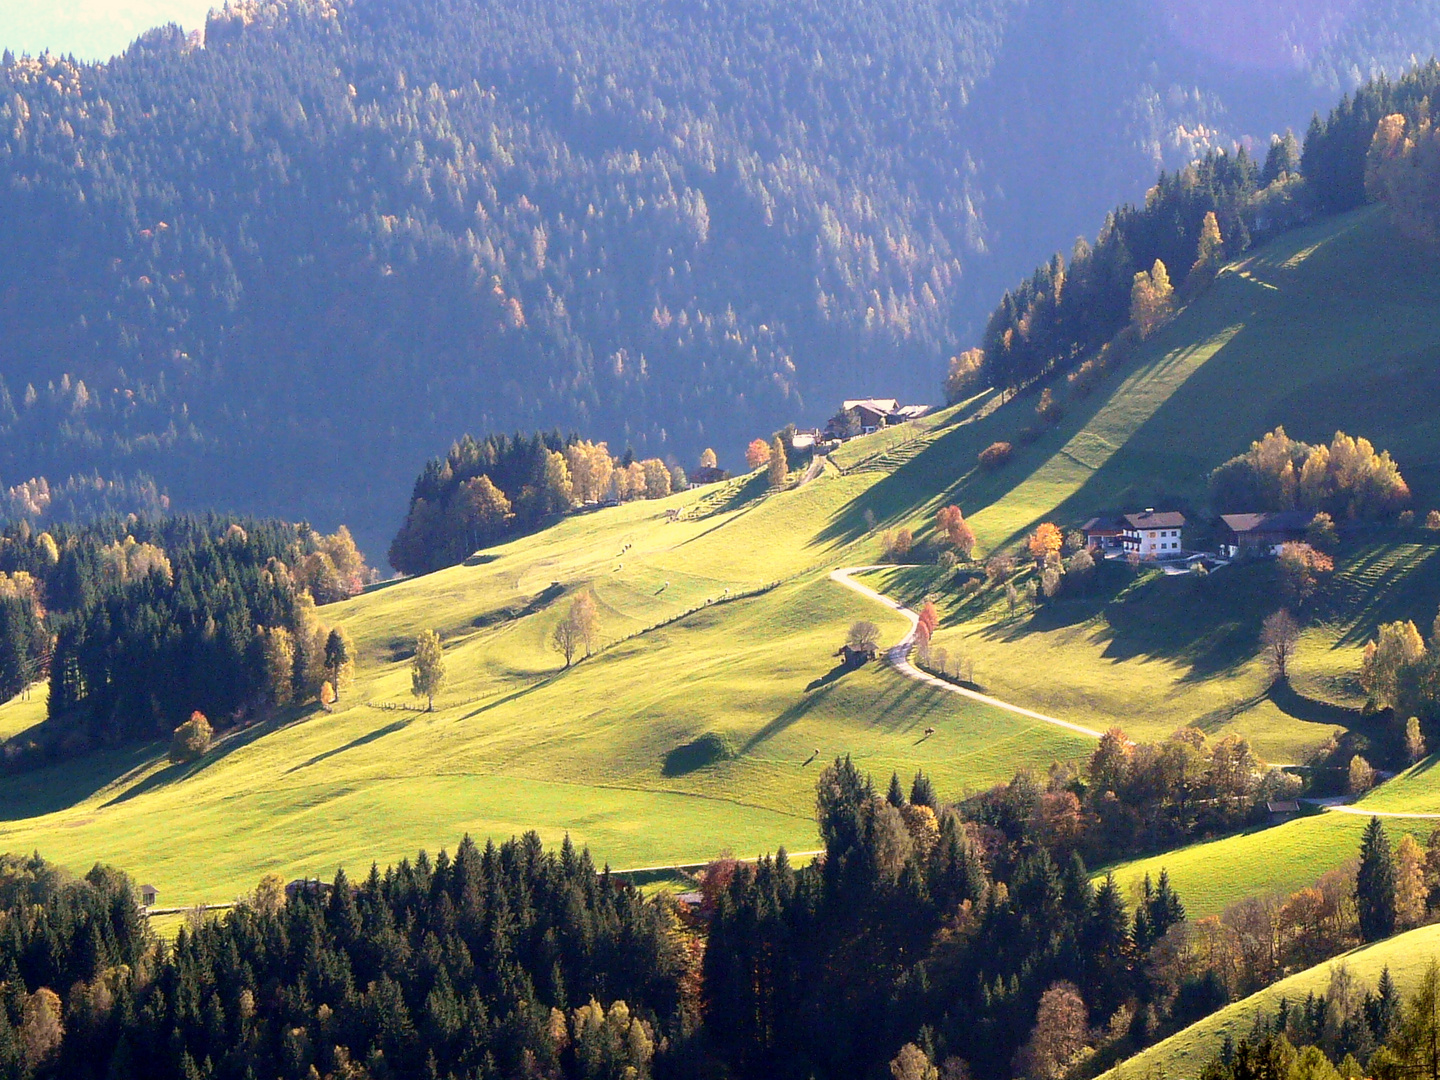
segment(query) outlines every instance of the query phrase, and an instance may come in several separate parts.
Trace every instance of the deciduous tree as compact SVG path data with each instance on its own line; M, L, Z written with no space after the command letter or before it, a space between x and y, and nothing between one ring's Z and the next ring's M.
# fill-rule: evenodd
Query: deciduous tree
M958 506L952 505L937 510L936 529L946 542L965 558L969 559L972 555L975 543L975 535Z
M767 465L770 460L772 452L770 444L764 440L757 438L752 441L747 448L746 455L747 466L753 471Z
M1039 562L1044 562L1050 554L1058 555L1063 545L1063 534L1057 526L1049 522L1044 522L1036 528L1029 539L1028 546L1032 558Z
M778 489L784 485L788 477L788 465L785 447L780 437L776 435L770 447L768 462L768 484L773 489Z
M1285 608L1267 617L1263 622L1260 640L1266 665L1274 681L1283 682L1288 679L1291 661L1300 635L1300 626Z
M444 689L447 676L442 642L437 632L431 629L425 629L417 637L414 656L411 663L412 694L417 697L424 697L427 701L427 711L433 711L434 698Z
M169 761L177 764L188 763L199 759L209 750L213 737L213 730L207 718L200 711L195 711L188 720L174 730L169 751Z

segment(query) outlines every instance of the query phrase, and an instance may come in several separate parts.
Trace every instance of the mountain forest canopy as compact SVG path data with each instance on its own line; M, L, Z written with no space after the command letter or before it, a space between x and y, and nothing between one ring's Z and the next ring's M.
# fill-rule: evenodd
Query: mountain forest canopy
M880 392L930 400L943 361L977 338L984 309L1034 252L1093 225L1118 191L1140 191L1154 173L1243 139L1258 147L1364 78L1440 46L1440 22L1420 0L1364 0L1275 35L1304 48L1235 58L1176 8L1125 1L1095 17L1059 0L832 4L737 0L695 5L642 0L504 4L489 0L285 0L230 4L198 38L158 29L108 65L6 55L0 76L0 470L15 517L152 510L157 499L361 525L359 541L376 555L399 518L416 446L443 445L457 431L563 427L673 464L713 444L736 460L744 437L795 420L822 420L841 396ZM35 505L41 485L62 497Z

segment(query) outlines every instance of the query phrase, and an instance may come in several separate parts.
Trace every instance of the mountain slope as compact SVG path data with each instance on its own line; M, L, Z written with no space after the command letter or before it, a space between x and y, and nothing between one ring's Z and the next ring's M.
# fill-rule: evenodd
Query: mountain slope
M336 711L242 733L195 767L164 767L157 747L109 752L0 783L0 845L82 865L102 852L185 901L228 896L273 864L306 873L369 857L392 857L467 829L487 836L535 825L549 841L570 830L616 866L698 861L729 845L745 854L779 844L811 849L814 761L849 752L875 775L924 769L948 798L1089 752L1090 740L980 706L874 667L844 674L832 655L855 619L872 619L895 641L907 622L828 579L833 568L877 563L882 530L911 526L924 541L938 506L959 502L988 552L1009 545L1036 520L1074 521L1153 498L1199 499L1205 473L1275 422L1315 439L1339 425L1391 449L1421 501L1440 493L1434 425L1426 425L1425 360L1437 346L1435 283L1375 212L1362 212L1287 238L1235 266L1069 414L995 473L975 469L978 451L1034 422L1031 397L998 407L990 394L917 423L850 442L810 484L769 494L762 476L580 515L440 573L388 585L324 611L347 626L360 647L360 677ZM1003 699L1068 720L1121 721L1135 737L1160 738L1193 719L1190 698L1246 699L1257 673L1254 640L1240 634L1225 665L1188 662L1172 644L1193 628L1184 598L1155 609L1152 628L1117 657L1083 634L1048 653L1046 620L1021 620L994 641L976 676ZM1429 534L1379 529L1342 550L1357 574L1330 616L1312 626L1302 656L1307 698L1271 700L1217 713L1206 725L1212 735L1238 729L1302 756L1332 733L1361 644L1381 618L1432 618L1440 595ZM1247 890L1306 883L1353 852L1363 819L1320 817L1123 868L1122 879L1166 865L1194 912L1213 911ZM434 715L396 711L409 697L408 648L426 626L445 636L452 680ZM595 591L607 648L565 673L547 641L574 595ZM866 579L909 601L934 592L946 616L939 640L973 632L957 584L928 565ZM1392 811L1419 800L1406 777L1371 796ZM1097 669L1112 671L1105 700L1091 697L1086 682ZM1361 379L1393 407L1335 389ZM264 843L234 843L234 822L247 821ZM1409 545L1410 556L1388 563L1386 551Z
M1219 1053L1227 1035L1236 1042L1250 1034L1256 1015L1263 1012L1272 1023L1284 998L1294 1007L1311 995L1321 996L1330 989L1332 973L1340 966L1347 968L1359 992L1373 990L1384 970L1388 967L1401 995L1413 993L1440 947L1440 926L1423 927L1368 946L1361 947L1332 960L1286 978L1264 990L1232 1004L1150 1048L1103 1075L1111 1080L1138 1079L1161 1075L1169 1080L1194 1080L1209 1060Z
M215 505L350 524L372 554L389 538L416 466L461 431L560 425L685 462L713 442L731 462L745 439L791 420L821 421L841 396L880 392L932 400L943 359L973 338L993 298L1041 253L1091 230L1117 195L1138 198L1159 165L1181 165L1207 146L1265 142L1364 76L1430 50L1440 22L1421 0L1377 0L1293 13L1255 31L1264 55L1233 56L1195 27L1193 14L1127 1L1094 14L1065 0L975 0L959 7L874 0L849 5L628 3L498 4L483 0L238 3L211 20L204 49L174 32L154 32L110 65L76 66L54 57L7 64L0 139L0 312L8 331L0 345L0 479L149 473L183 506Z

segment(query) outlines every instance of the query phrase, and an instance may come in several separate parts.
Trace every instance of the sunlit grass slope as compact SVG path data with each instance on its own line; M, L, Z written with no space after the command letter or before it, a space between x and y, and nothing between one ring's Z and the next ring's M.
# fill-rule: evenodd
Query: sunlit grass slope
M870 617L894 640L907 623L826 580L833 567L877 557L862 521L869 493L889 476L885 471L832 472L802 488L771 496L754 480L579 516L448 571L392 585L323 612L352 631L361 657L360 674L334 714L312 713L280 726L234 735L194 767L168 767L155 760L161 747L109 752L0 783L0 847L43 852L78 869L102 857L159 886L164 904L227 899L272 867L288 874L332 873L336 863L366 864L452 843L463 833L503 837L533 827L552 843L567 832L617 868L701 860L728 849L747 855L785 844L797 851L814 848L813 785L822 764L846 752L882 780L924 768L944 791L958 793L1008 776L1019 762L1040 767L1083 750L1083 740L904 681L878 666L843 674L832 655L852 620ZM376 708L410 701L407 652L417 630L431 625L444 634L450 681L432 714ZM594 589L601 613L605 647L566 672L547 642L554 623L583 589ZM941 458L947 430L963 414L946 414L923 439L937 476L958 466ZM722 736L733 752L725 760L697 761L682 749L709 732ZM669 522L667 510L698 507L695 518Z
M1402 995L1413 991L1431 960L1440 954L1440 926L1431 925L1353 951L1341 957L1289 977L1264 990L1222 1009L1132 1058L1103 1076L1108 1080L1147 1080L1150 1076L1174 1080L1194 1080L1206 1063L1220 1051L1227 1034L1237 1042L1250 1033L1258 1012L1273 1020L1282 997L1293 1004L1303 1002L1310 994L1323 995L1329 986L1334 968L1341 963L1347 967L1358 991L1373 990L1387 966Z
M1076 523L1099 509L1197 500L1207 470L1279 422L1300 438L1321 439L1340 426L1394 450L1423 507L1439 497L1440 426L1428 422L1440 374L1440 281L1373 213L1363 212L1288 237L1239 264L1052 428L992 474L974 468L979 450L1035 421L1030 399L992 409L990 396L846 446L814 482L771 495L759 477L574 517L442 573L389 585L323 612L351 630L361 653L360 675L333 714L315 712L229 738L193 767L165 767L160 746L112 750L0 783L0 849L40 851L77 869L104 858L159 886L165 905L228 899L268 870L318 874L454 843L463 832L500 838L533 826L550 842L569 832L605 862L629 868L816 844L812 785L822 763L848 752L880 780L923 767L950 796L1087 751L1084 739L916 685L877 667L842 674L831 656L853 619L870 618L893 640L905 621L826 580L831 568L877 561L880 531L907 523L924 534L938 506L957 501L977 529L983 551L1012 542L1038 519ZM1000 696L1097 727L1112 721L1151 736L1199 718L1213 733L1239 726L1277 761L1323 740L1332 721L1255 697L1254 599L1209 630L1186 623L1191 599L1143 581L1127 628L1099 632L1085 612L1021 629L996 623L996 611L948 611L945 635L968 635L979 679ZM1421 537L1408 554L1384 537L1375 552L1348 555L1360 600L1308 635L1301 655L1302 687L1344 704L1362 627L1405 605L1391 580L1429 581L1434 548ZM1351 845L1358 819L1297 822L1252 843L1226 887L1310 879ZM417 632L429 626L444 634L451 680L432 715L377 707L410 701L407 654ZM565 673L547 640L572 598L587 588L597 596L605 648ZM1327 841L1276 859L1270 845L1306 829ZM1204 867L1197 856L1180 887L1202 909ZM36 704L0 710L5 730L29 724ZM707 733L727 753L708 759L691 745Z

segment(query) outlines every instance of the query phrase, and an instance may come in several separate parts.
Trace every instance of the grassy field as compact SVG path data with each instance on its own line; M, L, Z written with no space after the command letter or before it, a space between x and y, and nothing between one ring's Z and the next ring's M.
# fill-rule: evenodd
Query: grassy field
M1207 1061L1219 1052L1227 1033L1236 1041L1249 1034L1258 1012L1274 1017L1282 997L1293 1003L1302 1002L1312 992L1318 995L1327 992L1335 966L1345 964L1360 991L1373 990L1387 966L1402 995L1414 990L1430 961L1440 952L1440 926L1431 925L1355 950L1337 959L1296 974L1219 1011L1150 1048L1103 1075L1108 1080L1148 1080L1151 1076L1168 1080L1194 1080Z
M993 473L975 469L978 451L1035 422L1027 397L998 408L989 396L849 444L811 484L771 494L760 476L570 518L442 573L383 586L322 613L350 629L360 651L360 673L335 712L291 716L228 738L192 767L166 766L160 746L114 749L0 783L0 849L41 852L78 870L104 858L159 886L165 906L231 899L266 871L320 875L456 843L464 832L500 838L533 827L552 843L568 832L616 868L692 862L720 853L814 848L813 783L820 766L846 752L880 780L923 767L950 797L1088 750L1086 740L907 681L877 666L843 673L832 656L852 620L870 618L893 641L906 622L827 580L831 568L877 562L883 530L907 524L924 538L938 506L958 501L988 552L1011 543L1042 518L1074 524L1096 511L1142 505L1196 506L1207 470L1277 423L1314 440L1341 426L1394 450L1423 507L1440 496L1440 431L1424 409L1440 373L1440 285L1370 211L1290 236L1226 271L1211 289L1086 399L1066 402L1067 416ZM1343 560L1341 597L1306 636L1299 663L1300 701L1263 696L1253 637L1271 595L1263 570L1239 571L1200 596L1188 580L1140 578L1030 621L1008 623L994 605L947 605L940 642L975 659L976 678L998 697L1098 728L1117 722L1136 735L1160 736L1185 723L1245 732L1272 761L1299 758L1346 719L1359 647L1377 619L1410 610L1428 626L1440 589L1434 543L1419 533L1354 540ZM1206 911L1236 889L1310 880L1352 845L1361 821L1321 818L1226 842L1245 864L1219 885L1208 884L1202 848L1166 856L1188 902ZM566 672L547 639L575 595L593 590L602 618L603 649ZM432 714L409 711L408 649L426 626L444 635L451 679ZM888 591L918 598L933 586L933 570L901 570L880 578ZM42 706L37 700L0 707L0 733L29 726Z
M889 475L873 471L845 477L830 472L801 489L774 496L750 481L571 518L552 529L497 549L473 564L379 589L324 611L355 635L361 674L332 715L317 712L232 736L194 767L174 767L157 760L161 746L111 751L0 784L0 847L38 850L78 870L103 857L158 885L166 906L230 899L267 871L330 874L338 862L363 867L456 842L463 833L502 837L533 827L553 843L568 833L616 868L702 860L728 849L747 856L784 844L795 850L814 849L813 784L821 766L846 752L881 780L923 768L954 795L1008 776L1018 762L1040 767L1083 749L1083 740L910 683L877 666L843 673L832 655L851 620L870 617L894 640L907 625L825 579L833 566L877 557L862 519L869 493ZM445 637L450 681L433 714L377 707L410 703L407 650L419 628L436 626ZM552 626L579 590L593 589L602 615L604 648L566 672L547 642ZM731 749L721 760L696 760L691 744L713 732ZM668 522L667 510L700 504L712 513Z
M47 695L45 686L36 686L31 688L28 695L18 695L10 701L0 705L0 740L8 739L43 721L45 717Z

